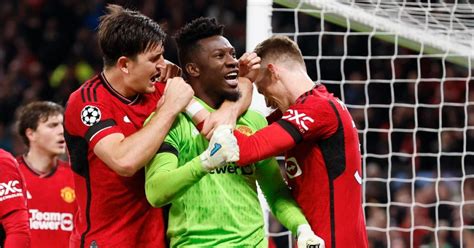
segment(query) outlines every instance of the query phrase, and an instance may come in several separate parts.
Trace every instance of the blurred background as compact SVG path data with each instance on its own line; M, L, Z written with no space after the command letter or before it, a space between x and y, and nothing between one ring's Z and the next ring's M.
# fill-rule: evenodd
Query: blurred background
M102 69L102 61L95 31L100 17L104 12L107 3L116 3L129 8L138 10L160 23L168 34L165 50L165 58L177 64L177 56L174 42L172 36L176 30L190 20L202 16L214 16L222 23L226 25L225 33L228 38L236 48L238 54L242 54L245 48L245 38L246 2L238 0L228 1L208 1L202 0L192 1L174 0L160 1L152 0L130 1L110 1L96 0L92 1L76 0L2 0L0 6L0 142L0 147L17 154L21 153L25 150L21 143L14 137L13 126L15 110L20 105L36 100L49 100L65 104L70 93L74 91L84 81Z
M433 247L436 235L440 247L474 247L474 232L471 227L459 230L459 226L474 225L474 204L450 204L454 202L474 200L474 156L465 153L474 152L474 83L472 79L473 70L434 59L417 58L371 60L341 59L344 55L358 56L409 55L415 52L373 39L367 35L353 36L345 40L343 35L327 35L323 36L320 44L317 36L307 36L297 37L304 56L317 56L320 51L331 59L306 59L308 71L313 80L322 82L348 105L360 134L364 154L387 155L391 156L366 156L364 160L365 176L365 202L370 204L365 207L368 226L385 229L381 231L369 230L370 247L385 247L389 244L393 247ZM69 95L87 79L102 70L102 62L95 34L99 16L103 14L106 3L117 3L126 7L138 10L160 23L169 34L164 57L177 64L177 57L174 43L171 37L176 30L192 19L202 16L213 16L226 25L225 35L235 47L239 57L245 50L246 30L246 1L166 0L115 1L93 0L1 0L0 9L0 147L18 155L25 152L25 148L15 134L14 126L15 112L19 106L37 100L51 100L64 105ZM275 14L272 20L274 32L290 33L295 31L294 13ZM298 15L298 32L321 32L320 20L310 16ZM370 178L412 179L417 177L432 178L460 178L469 175L468 179L447 181L413 180L376 181ZM325 32L344 33L346 29L323 23ZM275 238L273 245L280 247L288 247L288 237ZM270 231L276 233L285 230L278 224L271 220ZM425 155L409 157L396 154L413 154L414 150ZM383 79L407 79L394 83L384 83ZM388 128L413 131L382 132ZM440 226L454 227L458 229L439 231ZM398 107L375 107L399 103ZM340 84L342 78L350 83ZM391 205L391 201L405 204ZM345 64L341 74L341 63ZM438 231L429 231L436 227Z

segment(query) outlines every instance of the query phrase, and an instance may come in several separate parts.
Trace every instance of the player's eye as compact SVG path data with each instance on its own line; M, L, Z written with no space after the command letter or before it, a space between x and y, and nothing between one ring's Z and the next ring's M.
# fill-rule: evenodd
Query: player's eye
M151 58L150 61L154 63L158 61L159 61L160 57L161 59L162 54L158 54L160 55L156 55Z

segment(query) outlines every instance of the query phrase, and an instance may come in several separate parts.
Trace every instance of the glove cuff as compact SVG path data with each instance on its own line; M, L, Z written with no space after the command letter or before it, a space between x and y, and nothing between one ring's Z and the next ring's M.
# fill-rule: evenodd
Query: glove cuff
M309 233L314 234L309 224L302 224L298 226L297 231L297 237L299 237L301 233Z
M207 172L208 172L212 171L209 169L210 167L208 156L206 156L205 152L203 153L199 156L202 168Z

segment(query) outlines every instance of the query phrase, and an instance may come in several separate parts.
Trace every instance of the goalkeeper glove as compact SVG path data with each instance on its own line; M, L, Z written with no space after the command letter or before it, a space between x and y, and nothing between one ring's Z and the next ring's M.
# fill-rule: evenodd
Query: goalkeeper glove
M209 172L224 165L228 162L234 162L239 160L239 148L235 137L232 132L232 127L229 125L221 125L216 128L210 141L207 149L200 156L201 164L206 171Z
M297 233L297 244L298 248L325 248L325 241L316 235L315 235L311 228L308 224L303 224L298 226Z

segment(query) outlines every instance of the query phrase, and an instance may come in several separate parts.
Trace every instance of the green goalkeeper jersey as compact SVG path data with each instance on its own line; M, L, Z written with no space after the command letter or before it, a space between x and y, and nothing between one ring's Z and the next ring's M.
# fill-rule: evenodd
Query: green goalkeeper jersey
M197 246L202 247L268 247L265 235L262 212L257 195L257 180L274 214L289 230L295 231L298 225L308 223L293 200L281 176L277 162L273 157L245 167L239 167L231 163L208 173L202 169L199 155L207 149L208 141L198 132L191 119L181 113L175 121L159 151L146 167L146 195L149 202L156 207L160 207L170 203L167 232L171 247ZM238 119L236 128L249 135L267 124L264 117L253 111L248 111ZM209 111L213 110L201 102Z

